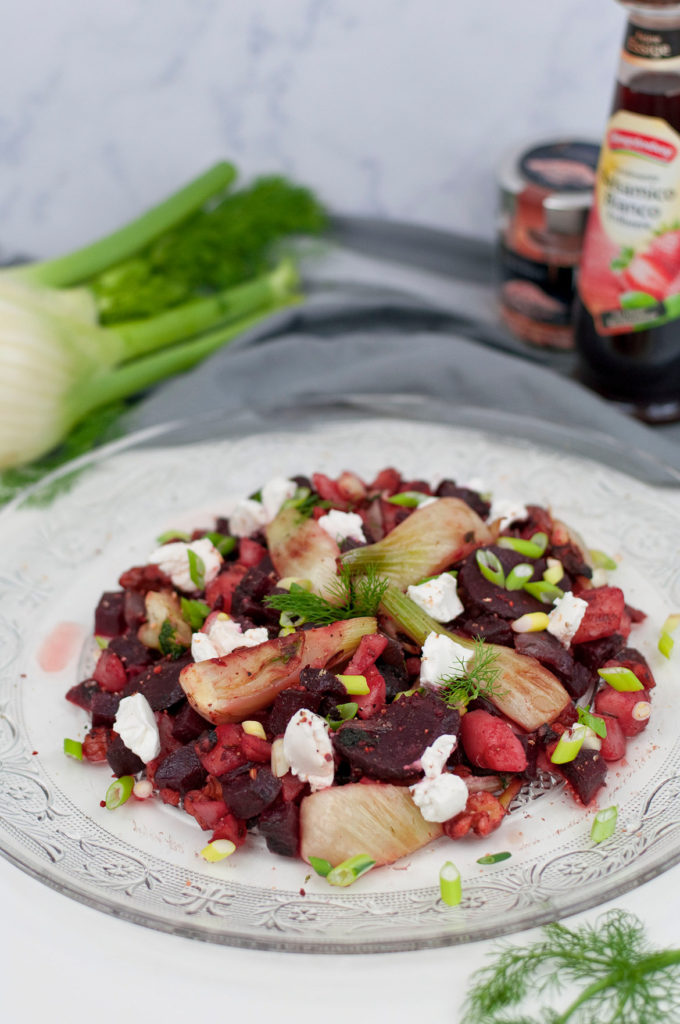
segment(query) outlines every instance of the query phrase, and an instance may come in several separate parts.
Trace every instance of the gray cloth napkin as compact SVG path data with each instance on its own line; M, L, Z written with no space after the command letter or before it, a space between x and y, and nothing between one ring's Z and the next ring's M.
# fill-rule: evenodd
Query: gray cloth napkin
M262 418L272 426L285 419L286 412L319 404L459 422L463 409L486 410L489 427L498 413L512 414L519 434L546 439L600 458L653 483L679 486L680 478L680 428L647 428L573 381L574 356L531 349L511 337L496 319L493 252L485 243L424 229L385 222L347 219L336 223L334 243L302 256L307 299L303 305L276 314L192 371L163 385L137 406L128 423L131 429L209 413Z

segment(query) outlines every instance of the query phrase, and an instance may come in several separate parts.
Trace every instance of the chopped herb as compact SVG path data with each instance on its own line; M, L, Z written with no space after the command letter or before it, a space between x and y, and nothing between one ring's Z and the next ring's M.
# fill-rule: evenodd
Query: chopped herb
M264 599L265 605L287 614L291 620L299 619L308 622L324 625L337 621L354 618L371 617L375 615L389 582L380 578L374 568L369 567L364 576L352 578L348 567L343 567L333 586L327 589L329 598L339 600L337 606L324 597L312 593L298 583L292 583L288 594L272 594Z
M506 851L485 855L477 859L477 863L481 865L488 865L498 863L506 860L511 857L511 853Z
M472 656L469 661L459 660L460 674L444 678L438 691L438 696L450 705L466 705L471 701L481 696L489 697L498 694L495 688L500 671L495 665L497 658L497 653L480 638L476 638Z
M169 619L165 619L161 627L158 640L161 653L175 660L182 656L186 651L186 647L176 642L176 631Z
M578 706L577 707L578 722L583 725L588 727L594 731L600 738L606 738L607 734L607 728L604 719L599 716L592 714L588 709Z
M181 597L181 610L182 616L192 629L193 633L200 630L211 611L210 607L204 601L189 599Z
M191 538L189 533L179 530L169 529L171 530L166 531L157 537L156 540L159 545L164 545L167 543L175 541L189 542Z
M187 555L189 566L189 572L191 580L197 590L202 590L205 585L205 564L202 558L195 553L191 548L187 548Z
M329 873L333 870L333 865L326 859L310 856L308 861L317 874L323 877L327 877Z
M209 540L222 556L229 554L235 549L237 542L236 538L229 535L223 534L216 532L209 532L205 534L205 538Z

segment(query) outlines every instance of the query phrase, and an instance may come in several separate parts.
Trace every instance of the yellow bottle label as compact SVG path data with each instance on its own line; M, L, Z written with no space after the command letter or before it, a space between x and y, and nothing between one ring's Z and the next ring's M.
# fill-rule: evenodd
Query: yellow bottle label
M601 150L594 201L588 225L579 278L579 292L600 333L609 334L649 328L680 316L680 135L663 120L619 110L609 121Z

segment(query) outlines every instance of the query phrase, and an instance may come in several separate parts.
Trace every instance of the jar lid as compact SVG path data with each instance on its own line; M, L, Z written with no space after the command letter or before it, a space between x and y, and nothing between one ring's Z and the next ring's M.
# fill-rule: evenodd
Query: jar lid
M515 148L502 162L499 177L502 203L505 209L514 210L517 198L531 185L544 192L542 200L548 230L561 234L579 234L584 230L586 218L592 203L599 152L599 144L583 140L563 139L535 143Z

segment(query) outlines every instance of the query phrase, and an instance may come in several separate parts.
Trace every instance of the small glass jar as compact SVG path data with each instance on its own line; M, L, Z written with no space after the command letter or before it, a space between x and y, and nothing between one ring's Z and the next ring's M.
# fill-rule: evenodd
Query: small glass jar
M500 196L499 244L500 292L500 311L502 319L515 336L533 345L559 349L571 349L574 343L572 321L575 282L587 216L591 205L599 147L591 142L569 139L536 143L513 151L503 162L499 176Z

